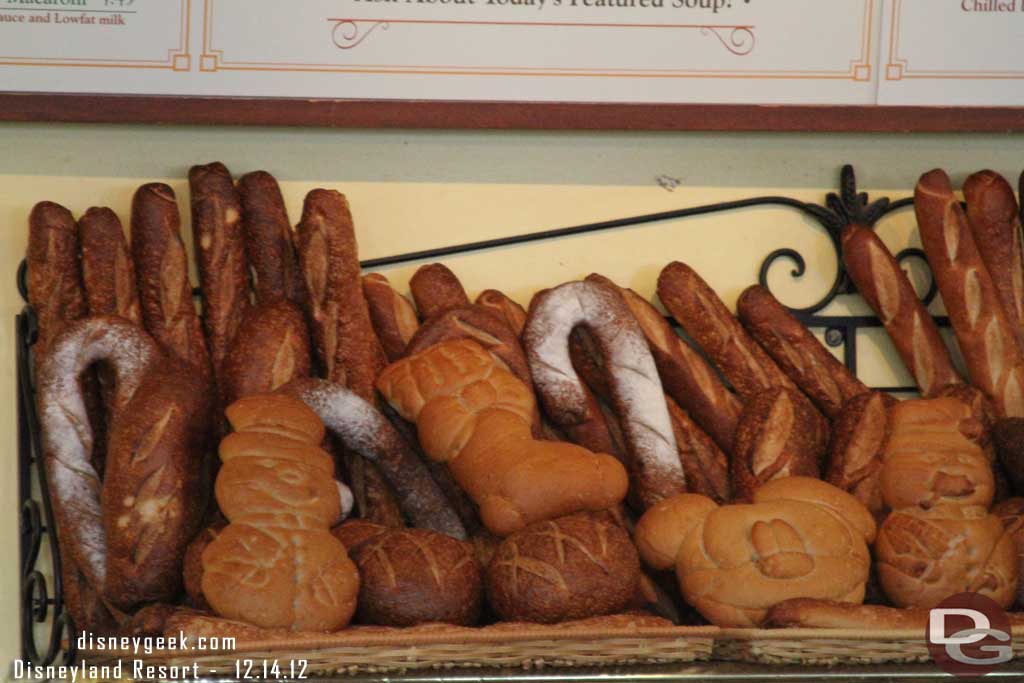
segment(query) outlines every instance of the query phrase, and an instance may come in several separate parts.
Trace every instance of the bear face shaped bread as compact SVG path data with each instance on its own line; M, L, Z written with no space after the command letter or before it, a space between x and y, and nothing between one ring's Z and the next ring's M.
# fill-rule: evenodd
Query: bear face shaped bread
M858 603L863 600L870 564L868 545L877 533L874 519L866 507L850 494L819 480L802 477L790 477L772 481L753 492L753 503L719 506L704 496L685 494L668 499L648 511L638 522L635 537L642 559L655 569L675 568L681 592L686 600L713 624L725 627L759 626L771 606L788 598L811 597Z

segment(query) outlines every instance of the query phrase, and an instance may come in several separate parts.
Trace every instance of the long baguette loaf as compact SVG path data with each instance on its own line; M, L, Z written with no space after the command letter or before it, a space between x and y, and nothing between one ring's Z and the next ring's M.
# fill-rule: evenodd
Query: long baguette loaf
M826 481L850 493L863 503L876 518L882 518L885 510L882 495L880 479L884 458L884 452L890 432L889 411L896 401L891 395L881 392L869 392L850 399L835 419L833 426L830 461Z
M249 305L249 275L245 252L245 230L242 221L242 206L229 171L220 161L192 167L189 172L193 239L203 297L203 319L215 378L219 388L223 386L225 358Z
M926 628L931 610L924 608L897 608L878 605L860 605L829 600L805 598L794 598L779 603L769 610L765 625L772 628L800 628L866 630L876 631L895 630L911 630L920 631ZM1012 626L1024 625L1024 612L1008 612L1007 616Z
M997 295L1020 347L1024 350L1024 253L1020 209L1012 188L1005 178L990 170L984 170L969 176L963 187L970 227L976 245L995 286Z
M167 352L193 366L205 377L209 376L210 368L208 355L192 295L192 289L189 279L187 254L180 233L180 216L174 191L166 184L153 183L140 186L132 199L131 248L138 281L143 320L147 331Z
M705 495L719 504L727 503L731 498L729 464L727 457L715 443L669 395L665 398L672 424L680 460L685 477L687 492Z
M78 222L82 261L82 276L90 315L117 315L141 326L142 321L135 270L120 221L114 211L104 207L92 207L81 216Z
M925 397L935 396L945 385L962 383L934 321L922 304L909 280L886 246L870 228L859 225L849 225L841 235L843 258L848 274L862 296L880 318L902 360L915 379Z
M737 312L745 327L790 378L815 404L830 419L837 417L845 402L855 396L867 392L868 388L841 363L765 288L758 284L745 289L737 301Z
M393 362L404 356L406 347L420 326L413 304L406 298L393 289L385 276L379 273L370 273L362 277L363 294L366 300L373 327L389 362Z
M676 320L707 354L743 398L753 398L773 387L784 387L796 390L796 386L778 367L766 353L747 333L714 291L691 267L679 262L667 264L660 274L657 289L659 298Z
M1024 417L1024 356L999 299L998 293L969 229L967 218L955 197L948 176L938 168L922 176L915 189L915 210L924 248L950 317L973 384L983 391L993 402L1000 417Z
M312 323L314 344L328 380L348 387L365 400L375 403L374 382L385 363L384 353L374 332L360 277L360 267L352 218L346 198L334 190L315 189L306 195L302 219L298 227L300 260L309 294L309 317Z
M412 295L421 318L425 320L454 307L469 305L470 301L463 287L457 277L451 270L441 263L435 263L420 267L410 280L409 284Z
M742 408L741 400L723 384L717 374L699 354L678 336L657 309L631 289L621 289L623 297L643 331L655 360L665 390L726 453L731 452L735 430Z
M30 213L27 258L28 268L28 297L37 319L37 337L32 349L37 375L41 372L41 363L47 357L53 341L66 327L85 315L87 306L78 259L78 243L73 216L66 208L51 202L39 202ZM47 481L58 522L58 542L62 560L61 565L65 604L76 628L99 632L112 624L113 617L99 596L99 589L79 567L74 558L78 544L73 533L65 531L64 511L56 493L56 482ZM106 421L95 387L85 388L84 410L98 442L91 455L89 463L98 475L103 472Z
M256 171L243 175L238 181L238 190L243 211L246 240L246 255L254 276L255 295L257 303L269 303L283 298L304 306L306 294L302 276L295 254L295 241L280 188L275 178L265 171Z

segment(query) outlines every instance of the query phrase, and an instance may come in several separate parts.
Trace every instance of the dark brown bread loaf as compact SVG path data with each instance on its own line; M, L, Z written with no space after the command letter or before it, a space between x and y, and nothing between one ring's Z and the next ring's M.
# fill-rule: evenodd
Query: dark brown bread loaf
M487 594L492 607L503 620L551 623L621 612L635 594L640 577L639 556L626 531L604 514L582 513L534 524L506 538L497 549L486 571Z
M246 237L246 255L254 276L255 295L257 303L269 303L283 298L301 305L305 304L305 287L295 254L294 237L279 186L275 178L265 171L255 171L242 176L238 182L238 190L242 204Z
M371 538L350 549L359 570L361 580L358 602L358 618L361 622L389 626L412 626L423 623L438 622L459 625L474 625L480 616L482 594L480 569L469 544L440 533L422 529L392 529Z
M791 379L829 419L836 419L847 400L867 392L868 388L828 351L808 329L801 323L765 288L757 284L744 290L737 302L738 315L748 331Z
M222 395L227 406L243 396L271 392L295 379L311 376L312 361L309 337L305 317L295 304L283 299L269 304L261 304L248 309L226 354L222 370L223 384Z
M666 396L666 402L672 423L680 459L686 479L686 488L688 492L702 494L721 504L728 502L731 498L729 467L729 462L726 456L710 437L700 429L685 411L681 409L671 397Z
M900 357L915 379L925 397L935 396L944 386L963 382L953 365L951 357L933 320L918 297L910 281L886 246L871 228L860 225L850 225L845 228L841 236L843 259L850 277L865 300L882 321Z
M997 295L1020 347L1024 350L1024 253L1020 209L1012 188L1005 178L991 170L983 170L968 177L963 187L970 227L975 242L995 287Z
M142 321L135 270L120 221L114 211L104 207L92 207L79 219L78 224L82 261L82 275L90 315L118 315L140 325Z
M1008 477L1014 494L1018 496L1024 496L1024 418L1010 418L1000 420L995 424L992 434L998 457L1003 469Z
M1013 329L1000 301L998 291L980 253L963 210L953 193L949 178L942 170L937 169L922 175L915 189L915 212L923 245L965 361L972 384L982 390L992 400L1000 417L1024 417L1024 351L1017 345L1017 330Z
M847 402L833 424L830 461L826 481L850 493L864 504L877 519L883 517L885 511L880 484L880 477L884 459L884 453L890 432L889 423L889 409L896 404L896 399L883 392L872 392L854 397Z
M363 293L367 303L373 327L389 362L394 362L405 355L405 349L419 327L419 321L412 303L405 297L394 290L385 276L379 273L370 273L362 277Z
M131 237L131 249L135 266L143 319L146 329L158 344L168 353L195 367L204 378L210 377L209 358L192 295L192 289L189 279L187 254L180 233L181 226L180 215L173 190L165 184L151 183L139 187L132 200Z
M474 302L478 305L487 308L501 315L515 334L521 336L527 317L525 309L502 292L494 289L488 289L480 293Z
M220 161L205 165L192 167L189 172L194 248L203 296L203 319L215 378L219 387L223 387L225 358L249 305L249 275L245 252L245 230L242 220L242 206L229 171Z
M790 476L820 477L821 460L827 445L827 432L821 429L820 416L798 391L784 387L775 387L748 401L739 422L735 442L731 470L734 495L737 500L749 501L756 490L769 481Z
M435 263L422 266L414 274L409 283L410 289L421 319L425 320L437 314L454 307L469 305L470 301L463 287L455 274L443 264Z

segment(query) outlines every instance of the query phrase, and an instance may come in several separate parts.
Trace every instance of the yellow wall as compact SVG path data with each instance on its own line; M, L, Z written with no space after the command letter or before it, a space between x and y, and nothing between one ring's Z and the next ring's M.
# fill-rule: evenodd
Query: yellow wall
M0 414L0 433L7 457L0 459L0 546L9 549L0 567L0 660L4 665L19 652L13 318L22 305L14 285L14 273L25 247L27 214L35 202L46 198L66 205L77 215L92 205L109 205L126 219L132 190L143 181L162 180L172 183L187 218L186 171L191 164L221 159L237 174L263 167L281 180L293 222L298 220L303 194L317 185L338 188L351 198L363 259L433 247L766 193L778 193L818 202L834 186L842 162L856 165L863 189L896 197L909 193L919 173L938 165L948 168L958 184L968 172L987 166L1015 177L1024 163L1024 137L959 135L884 136L876 135L350 131L247 128L127 127L0 124L0 221L8 247L0 253L0 317L0 383L8 387L8 408ZM671 259L685 260L698 269L731 305L742 288L754 281L763 256L777 247L796 247L809 259L809 273L794 284L784 263L772 270L772 284L790 305L806 305L826 292L836 267L829 242L814 224L788 209L755 209L723 215L630 228L447 259L472 295L487 287L502 288L525 304L533 290L599 271L650 296L658 270ZM862 375L870 384L906 383L906 373L889 362L887 340L871 335L862 342ZM880 232L895 250L915 241L911 212L904 212L885 221ZM417 264L385 270L401 290ZM680 180L680 186L669 193L655 182L660 174Z

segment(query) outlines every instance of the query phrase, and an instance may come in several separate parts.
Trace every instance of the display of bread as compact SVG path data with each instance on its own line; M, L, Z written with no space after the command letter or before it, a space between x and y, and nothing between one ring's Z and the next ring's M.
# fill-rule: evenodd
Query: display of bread
M216 499L229 524L202 550L202 595L217 614L263 627L307 631L333 631L345 626L355 612L360 576L342 543L330 533L330 527L341 521L342 501L333 478L334 464L330 455L318 447L325 435L323 423L301 400L284 394L258 394L243 398L228 406L225 413L234 431L221 441L219 452L222 464L216 479Z
M734 627L761 625L769 608L784 600L797 597L823 598L855 603L862 602L870 566L869 544L874 540L877 525L869 511L851 495L818 479L795 476L770 481L753 492L752 503L719 506L704 496L686 493L667 500L648 510L637 524L635 535L642 559L655 570L675 569L683 597L714 625Z
M295 229L274 176L260 171L234 179L223 163L192 166L187 184L146 183L135 193L127 232L112 209L91 207L80 218L51 201L38 204L29 216L28 297L39 328L31 351L42 451L62 562L62 596L73 626L98 632L154 633L177 621L269 638L304 638L345 629L519 629L538 622L613 628L628 610L646 609L679 621L727 627L918 628L923 611L956 592L975 591L1005 606L1021 601L1022 499L997 502L1024 483L1024 287L1018 202L1006 180L987 170L967 178L962 209L942 171L923 175L915 199L922 240L966 362L969 384L959 375L939 329L896 259L867 223L835 229L842 269L878 317L927 398L895 397L866 385L818 338L820 320L788 308L764 284L715 292L716 271L660 262L624 287L597 273L525 293L513 282L464 282L443 262L370 274L360 265L356 225L348 198L332 188L309 191ZM191 233L199 290L193 290L180 203L191 204Z

